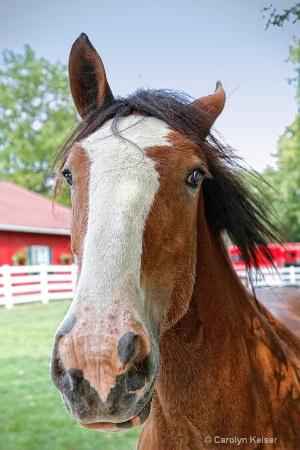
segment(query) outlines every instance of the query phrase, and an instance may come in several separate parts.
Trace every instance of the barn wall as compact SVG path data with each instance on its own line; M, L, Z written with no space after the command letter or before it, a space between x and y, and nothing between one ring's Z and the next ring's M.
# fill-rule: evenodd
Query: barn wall
M71 253L70 244L70 237L63 235L51 235L35 233L28 233L4 231L0 231L0 265L7 264L12 265L12 255L17 251L25 247L28 247L34 245L41 245L50 247L52 254L52 264L60 264L59 256L63 253Z

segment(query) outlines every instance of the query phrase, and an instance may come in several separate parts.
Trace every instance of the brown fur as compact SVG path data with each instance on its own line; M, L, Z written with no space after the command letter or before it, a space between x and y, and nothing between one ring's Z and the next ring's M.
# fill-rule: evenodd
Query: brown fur
M83 239L86 233L89 201L88 202L89 182L89 174L90 162L84 150L79 145L75 145L70 153L69 157L65 163L63 168L72 167L74 178L74 183L76 187L72 193L72 216L71 231L72 241L71 239L73 253L77 256L78 262L78 266L80 269L82 265Z
M184 182L187 174L192 172L195 167L205 166L205 157L198 147L189 140L181 137L179 133L173 132L168 139L174 144L171 148L161 147L148 149L147 154L157 162L157 169L160 174L160 188L153 205L148 219L144 236L144 243L141 278L143 288L149 297L147 304L155 316L153 322L158 321L160 330L173 326L187 311L186 297L192 295L195 274L196 240L197 204L198 194L188 191ZM206 176L210 177L208 171Z

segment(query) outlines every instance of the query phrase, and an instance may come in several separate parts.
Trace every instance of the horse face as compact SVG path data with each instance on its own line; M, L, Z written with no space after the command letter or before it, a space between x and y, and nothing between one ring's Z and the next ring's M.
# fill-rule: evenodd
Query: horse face
M61 392L63 400L70 414L84 427L108 431L117 431L140 425L149 415L153 391L160 369L159 340L164 331L178 321L185 313L192 293L195 268L196 224L201 182L208 174L200 148L158 119L136 115L130 115L117 120L117 133L112 131L112 120L108 121L97 130L71 148L61 171L71 187L73 213L71 231L72 248L78 260L78 277L75 295L70 308L56 334L51 369L53 382ZM86 41L75 45L75 56L84 50ZM112 96L107 84L101 97ZM73 86L72 90L75 101L82 98ZM80 105L77 110L85 117L85 104ZM100 101L98 97L88 101L88 105ZM104 74L103 66L92 71Z
M204 164L193 146L158 119L138 116L130 116L119 120L120 137L112 134L110 121L82 142L73 147L61 171L71 184L73 211L72 230L72 248L78 259L78 280L75 297L68 313L57 332L52 367L53 381L61 391L68 411L84 426L106 429L138 425L148 416L154 386L160 370L159 338L164 329L182 316L188 305L183 300L191 295L194 275L197 201L200 182L205 170Z

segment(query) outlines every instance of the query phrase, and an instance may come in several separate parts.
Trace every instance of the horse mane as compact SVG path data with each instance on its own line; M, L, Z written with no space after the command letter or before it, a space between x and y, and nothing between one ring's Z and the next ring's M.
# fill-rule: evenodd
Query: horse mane
M119 97L93 112L85 121L80 123L55 156L53 167L58 163L62 166L73 143L83 140L102 126L108 119L113 119L112 131L118 135L117 127L118 119L133 113L154 117L163 120L170 126L200 146L207 158L208 168L212 178L205 180L202 187L203 191L206 217L216 234L220 236L222 231L226 231L230 239L239 249L247 267L253 266L258 268L257 247L267 260L272 261L272 255L267 244L278 240L280 233L272 214L265 204L269 202L260 202L251 186L258 187L257 179L262 177L258 174L249 170L245 181L245 168L241 165L242 161L229 146L221 143L212 132L206 133L210 128L207 115L191 104L191 98L185 94L166 90L140 89L126 98ZM53 193L57 192L57 183Z

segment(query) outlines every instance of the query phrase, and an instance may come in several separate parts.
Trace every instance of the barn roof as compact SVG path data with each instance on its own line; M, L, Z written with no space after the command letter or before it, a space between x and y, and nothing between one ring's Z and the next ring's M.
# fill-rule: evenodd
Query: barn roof
M10 182L0 181L0 230L15 231L51 234L61 234L68 235L71 221L71 209L58 203L54 203L54 208L51 200L40 195L25 188Z

